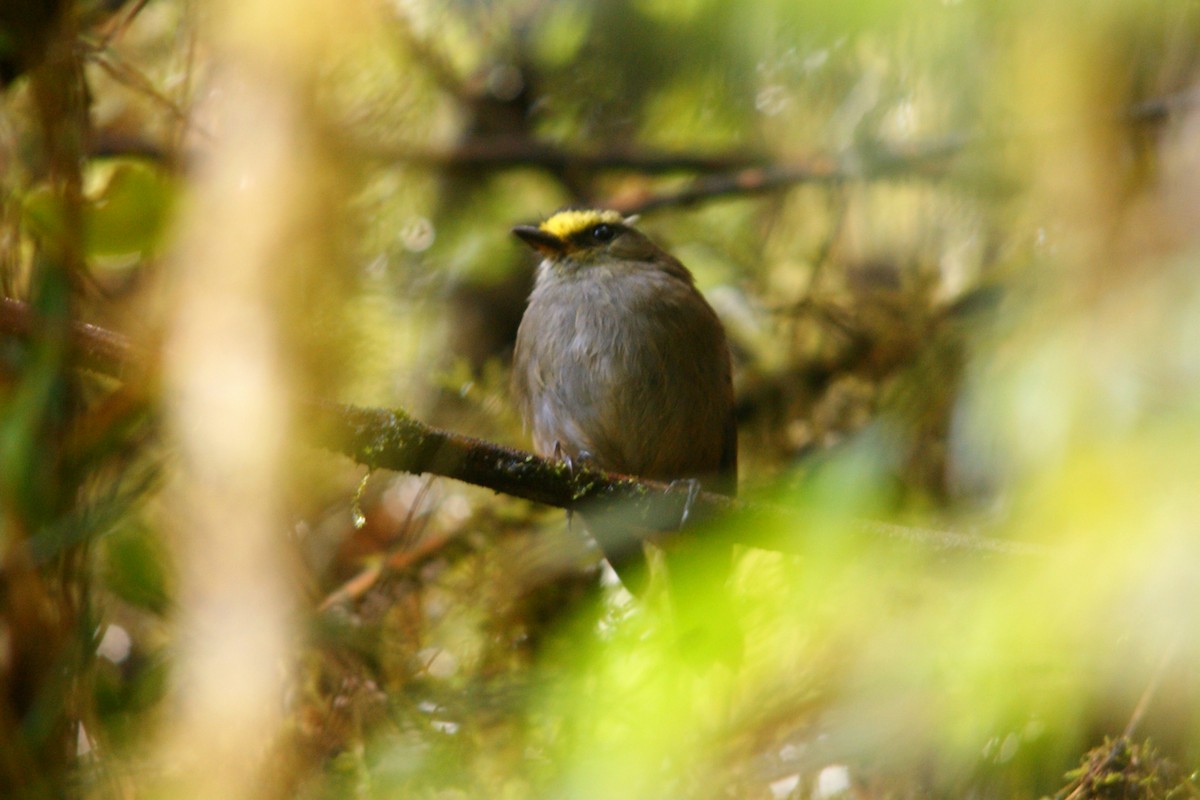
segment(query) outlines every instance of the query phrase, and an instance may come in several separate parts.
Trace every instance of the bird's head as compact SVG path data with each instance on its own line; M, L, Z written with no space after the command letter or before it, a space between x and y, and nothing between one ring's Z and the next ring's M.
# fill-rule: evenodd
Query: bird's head
M537 226L525 225L513 227L513 232L554 266L582 268L591 264L616 261L657 263L672 258L632 226L636 218L623 216L614 210L582 209L567 209L555 213Z

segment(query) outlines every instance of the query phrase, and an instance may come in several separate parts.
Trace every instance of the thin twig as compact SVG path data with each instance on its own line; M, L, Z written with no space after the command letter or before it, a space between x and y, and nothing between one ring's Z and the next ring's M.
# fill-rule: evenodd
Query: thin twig
M149 0L137 0L125 11L113 19L117 20L106 26L107 30L103 34L100 41L100 45L106 48L113 44L116 39L124 34L137 15L141 13Z
M839 159L822 157L799 163L770 164L742 169L730 173L701 177L682 190L613 201L609 205L626 214L643 213L660 208L690 206L704 201L730 196L750 196L807 184L838 185L857 180L880 179L902 176L939 179L948 175L951 161L962 149L964 141L955 138L872 155L868 157L856 156Z
M1132 747L1132 736L1140 725L1176 652L1179 642L1179 636L1177 633L1168 643L1125 727L1120 737L1115 740L1102 760L1092 762L1085 773L1076 779L1076 787L1062 800L1077 800L1099 775L1109 769L1124 749Z
M1167 645L1137 704L1134 709L1122 735L1126 739L1130 739L1139 726L1146 713L1150 703L1156 694L1168 667L1173 660L1179 644L1180 637L1177 633Z

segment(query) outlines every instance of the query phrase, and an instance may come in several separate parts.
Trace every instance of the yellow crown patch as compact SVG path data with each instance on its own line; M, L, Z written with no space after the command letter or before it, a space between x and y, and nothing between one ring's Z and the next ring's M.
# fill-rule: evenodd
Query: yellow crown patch
M539 229L564 241L573 235L600 223L615 224L621 223L625 220L620 213L612 210L602 210L589 209L585 210L567 210L556 213L540 224Z

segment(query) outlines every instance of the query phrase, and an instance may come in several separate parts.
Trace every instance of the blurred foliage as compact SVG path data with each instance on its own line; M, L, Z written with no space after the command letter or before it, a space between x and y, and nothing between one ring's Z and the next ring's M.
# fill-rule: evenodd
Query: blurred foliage
M0 329L0 796L199 796L180 751L214 775L237 772L220 748L254 695L279 718L247 712L253 778L232 794L307 797L1195 797L1200 753L1200 490L1200 106L1200 4L858 0L846 3L710 0L529 0L309 4L136 1L5 5L0 19L0 288L37 312L32 330ZM764 533L806 542L801 555L740 548L728 586L713 577L724 552L703 552L640 598L629 597L562 513L422 476L375 474L309 446L295 395L404 408L439 426L520 446L527 444L507 396L508 360L534 266L507 231L570 203L647 209L639 224L686 262L725 323L734 347L744 496L792 508L796 521ZM143 362L113 377L75 368L74 321L125 333ZM259 524L274 557L253 549L209 562L200 517L215 507L240 509L215 527ZM862 525L865 519L1002 540L1014 550L939 550ZM289 649L242 667L196 650L197 629L243 654L273 635ZM714 662L696 658L696 631L737 629L739 642ZM229 475L205 472L204 451L258 453ZM272 390L280 394L249 430L221 427ZM196 329L229 364L204 362L186 347ZM737 539L736 518L697 533L699 541ZM196 609L216 598L220 624L192 627ZM205 674L229 691L223 705L196 689ZM755 182L783 167L797 176L766 188Z

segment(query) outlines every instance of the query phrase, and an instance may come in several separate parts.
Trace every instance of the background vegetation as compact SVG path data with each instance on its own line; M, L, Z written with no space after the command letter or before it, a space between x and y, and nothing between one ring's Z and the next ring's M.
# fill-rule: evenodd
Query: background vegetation
M1200 116L1197 111L1200 4L1148 2L669 0L430 2L10 0L0 14L0 604L0 794L7 797L983 797L1196 797L1200 749L1200 531ZM672 595L633 600L609 579L561 512L445 479L367 469L318 445L309 421L313 400L396 407L443 428L524 448L507 390L508 359L533 264L507 231L571 203L642 213L640 225L685 261L724 320L735 348L743 496L787 509L770 522L738 515L710 524L705 538L788 542L782 550L741 547L729 586L717 586L698 564ZM739 642L698 663L681 630L734 622Z

